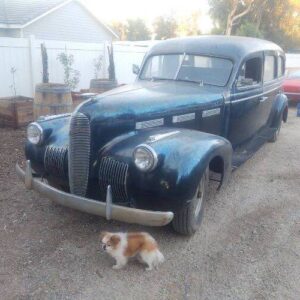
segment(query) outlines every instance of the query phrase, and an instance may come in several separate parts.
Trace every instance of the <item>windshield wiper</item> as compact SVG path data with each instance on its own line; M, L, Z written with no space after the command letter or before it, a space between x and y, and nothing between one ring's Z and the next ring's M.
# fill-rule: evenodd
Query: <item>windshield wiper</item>
M152 76L153 77L145 78L141 78L141 80L154 81L155 81L158 80L156 81L163 80L174 80L172 79L164 78Z
M182 81L187 82L196 83L200 86L203 86L204 84L204 82L202 81L197 81L185 79L181 79L177 78L176 81Z
M153 76L149 79L152 81L161 80L171 80L173 79L158 77Z

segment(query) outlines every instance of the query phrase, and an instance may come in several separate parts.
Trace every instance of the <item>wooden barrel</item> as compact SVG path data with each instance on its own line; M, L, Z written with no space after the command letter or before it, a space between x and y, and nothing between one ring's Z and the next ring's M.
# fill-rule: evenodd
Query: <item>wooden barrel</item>
M92 79L90 82L90 92L93 93L102 93L109 90L116 88L118 85L117 81L116 80L102 79Z
M72 112L72 102L71 91L69 87L64 84L48 83L46 84L40 84L36 85L34 101L33 109L34 111L34 118L36 119L41 116L58 114Z

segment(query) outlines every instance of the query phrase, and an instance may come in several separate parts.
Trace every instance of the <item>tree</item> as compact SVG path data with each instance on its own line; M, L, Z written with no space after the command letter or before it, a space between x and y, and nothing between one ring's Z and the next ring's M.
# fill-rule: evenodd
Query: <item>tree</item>
M227 21L225 34L227 35L231 35L233 26L237 24L242 17L246 15L251 11L254 0L248 0L247 2L242 0L230 0L229 3L230 7L230 11L227 17Z
M175 19L173 17L167 16L160 16L156 18L153 24L154 31L155 35L155 39L162 40L174 37L176 36L177 23Z
M127 22L127 39L131 41L136 41L149 40L150 38L150 32L146 26L145 22L141 19L128 19Z
M244 21L238 29L237 28L236 35L241 36L255 37L259 38L263 38L263 33L257 28L256 24L246 21L245 23Z
M258 36L272 41L280 45L285 49L300 48L300 2L297 0L253 0L250 11L238 19L233 22L231 34ZM229 15L232 11L232 0L209 0L210 8L210 14L214 22L215 27L212 31L224 34L226 32ZM245 5L237 10L239 12L246 8L246 4L251 3L244 1Z
M126 23L117 21L113 21L110 25L110 26L112 29L118 36L121 41L127 40L128 29L128 25Z
M280 45L285 49L298 48L300 47L300 5L299 1L293 0L263 0L260 4L256 6L252 12L245 18L256 24L260 31L264 33L264 38L272 41Z
M177 34L180 36L189 36L200 35L201 33L200 23L201 17L201 13L200 11L196 11L191 14L191 15L183 17L180 20L179 18L177 29Z

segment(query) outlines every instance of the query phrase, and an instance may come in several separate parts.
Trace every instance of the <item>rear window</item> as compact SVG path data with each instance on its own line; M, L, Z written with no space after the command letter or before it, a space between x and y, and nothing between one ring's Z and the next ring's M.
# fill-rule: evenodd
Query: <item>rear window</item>
M265 56L264 71L264 82L267 82L272 80L276 78L275 73L275 69L276 63L275 65L276 60L275 56L271 55L267 55Z
M281 56L279 56L278 59L278 69L277 67L278 71L278 77L282 77L284 74L284 58Z

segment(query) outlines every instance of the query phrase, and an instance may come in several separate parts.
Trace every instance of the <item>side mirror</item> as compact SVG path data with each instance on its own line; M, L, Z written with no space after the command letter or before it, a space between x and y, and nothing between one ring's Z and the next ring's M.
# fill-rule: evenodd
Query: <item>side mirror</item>
M140 71L140 67L138 65L134 64L132 66L132 72L137 75Z

